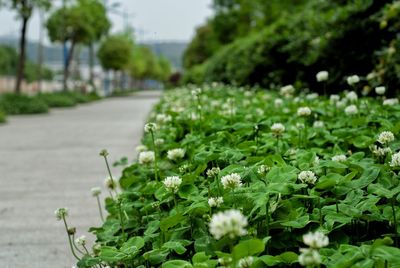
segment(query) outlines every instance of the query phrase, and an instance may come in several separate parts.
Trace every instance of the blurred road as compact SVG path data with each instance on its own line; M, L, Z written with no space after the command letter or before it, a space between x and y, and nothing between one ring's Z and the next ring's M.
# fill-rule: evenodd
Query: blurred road
M62 222L57 221L54 215L54 210L59 207L68 207L70 214L68 221L71 226L77 227L77 235L93 236L86 232L90 226L97 226L101 224L95 199L91 196L90 189L96 186L102 186L107 173L104 161L98 154L101 149L106 148L110 154L111 163L127 155L130 161L136 156L134 147L140 142L144 121L154 104L159 100L160 92L138 92L130 97L109 99L68 109L53 109L50 114L44 115L9 117L9 123L0 126L0 268L71 268L75 263L69 250L67 239ZM120 169L113 168L113 174L120 176Z

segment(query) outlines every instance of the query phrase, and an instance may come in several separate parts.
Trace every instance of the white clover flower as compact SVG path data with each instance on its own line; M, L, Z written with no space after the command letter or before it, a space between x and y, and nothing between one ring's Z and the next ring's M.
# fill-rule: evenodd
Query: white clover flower
M223 202L223 197L212 197L208 199L208 203L210 207L219 207Z
M379 143L384 144L384 145L389 143L393 141L394 141L395 138L393 133L389 131L384 131L380 133L377 140Z
M354 115L358 113L358 111L357 106L353 105L349 105L351 106L347 106L344 111L345 111L346 115Z
M307 234L303 235L303 242L310 247L315 249L319 249L328 245L329 243L329 239L326 235L319 231L317 231L313 233L311 232Z
M210 169L208 169L206 173L208 177L215 177L219 174L220 170L220 168L218 167L214 167Z
M295 92L295 88L291 85L287 85L282 87L281 86L280 93L281 95L286 96L290 96Z
M317 73L316 76L317 81L320 82L327 81L329 77L329 73L326 71L321 71Z
M172 117L170 115L164 114L157 114L156 119L157 122L160 123L164 123L164 124L169 122L172 121Z
M222 258L218 258L218 262L223 266L226 267L230 267L228 266L232 263L233 259L230 257L226 257Z
M374 72L370 72L372 73L369 73L366 77L367 80L371 80L375 78L377 74Z
M248 257L241 258L238 263L239 268L250 268L254 261L254 258L252 256L248 256Z
M320 162L320 158L317 156L316 156L313 162L314 167L315 166L319 166Z
M149 164L153 163L155 160L155 153L152 151L144 151L146 152L141 152L138 157L138 160L140 164L148 165Z
M221 182L224 188L227 189L234 189L242 186L241 176L239 174L235 173L231 173L231 174L223 176L221 179Z
M303 171L299 173L298 178L302 183L313 184L317 181L317 177L315 176L314 172L310 171Z
M104 183L107 189L111 190L115 190L117 188L117 184L115 180L114 180L110 177L109 177L105 179Z
M340 96L335 94L331 94L333 95L330 95L330 103L335 103L339 101L340 100Z
M154 123L147 123L146 125L145 123L144 129L146 133L153 132L157 129L157 125Z
M389 147L382 148L377 146L378 145L374 145L370 146L370 149L373 154L378 157L382 157L388 154L391 154L392 152L391 148Z
M224 236L228 236L229 238L234 239L235 237L239 237L248 234L245 228L248 224L246 217L244 217L240 211L233 209L222 212L219 212L213 215L209 224L209 230L213 237L218 240Z
M93 197L96 197L100 195L101 193L101 188L99 187L93 187L92 189L91 187L91 192Z
M383 86L378 86L380 87L376 87L375 90L376 94L381 95L382 95L386 92L386 88Z
M339 108L345 107L347 103L346 99L343 99L343 100L336 102L336 107Z
M179 176L169 176L164 179L163 183L167 189L169 191L175 193L178 191L180 184L181 186L182 180Z
M319 97L318 93L309 93L311 94L307 94L306 97L307 100L314 100L318 98Z
M392 157L390 164L391 167L400 167L400 152L393 154Z
M305 248L301 248L300 251L301 253L298 258L300 265L308 267L313 267L317 266L321 264L321 257L319 251L314 249Z
M279 107L283 105L283 100L279 98L276 98L274 101L274 103L275 107Z
M306 126L302 123L296 123L296 128L299 129L304 129L305 127Z
M333 162L334 161L339 162L343 162L347 160L347 159L346 155L342 154L340 155L336 155L331 158Z
M347 79L347 83L351 86L360 82L360 80L359 76L355 75L351 75L353 76L349 76Z
M313 127L316 128L324 128L325 125L323 121L316 121L313 123Z
M167 158L171 160L175 161L179 159L182 159L185 155L185 150L181 148L178 148L174 149L168 150L167 154Z
M351 91L346 94L346 99L352 102L357 101L358 97L357 93L353 91Z
M86 245L86 236L83 235L75 239L75 242L77 245L84 246Z
M281 123L275 123L271 126L271 130L273 134L273 135L277 136L281 136L285 130L285 126Z
M390 99L386 99L383 101L383 105L386 106L393 106L399 104L399 100L396 98L392 98Z
M58 220L60 221L61 220L66 217L67 217L69 212L67 208L59 208L54 211L56 212L54 212L57 219Z
M197 97L202 93L202 92L201 88L195 88L197 89L193 89L191 92L192 96Z
M148 147L144 145L139 145L136 147L136 151L139 153L145 151L149 150L148 149Z
M156 146L159 146L165 143L165 140L161 138L158 138L157 140L156 138L154 142Z
M258 174L263 175L267 173L271 168L270 167L265 165L260 165L262 166L258 167L257 172Z
M298 107L297 114L299 116L305 116L303 117L311 115L311 109L308 107L300 107L299 109Z

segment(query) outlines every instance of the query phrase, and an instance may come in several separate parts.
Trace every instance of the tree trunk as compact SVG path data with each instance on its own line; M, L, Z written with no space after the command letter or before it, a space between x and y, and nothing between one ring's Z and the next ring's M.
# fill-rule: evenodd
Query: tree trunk
M90 42L89 47L89 83L95 91L95 89L96 89L94 81L94 47L92 42Z
M66 62L64 70L64 89L65 91L68 90L68 80L70 72L70 65L73 58L74 50L75 46L75 42L73 40L71 43L71 46L68 53Z
M19 94L21 91L21 84L24 76L25 60L26 40L26 34L29 17L23 16L22 22L21 35L19 45L19 49L20 49L18 66L17 71L17 76L15 88L15 93Z
M38 91L41 92L42 90L42 80L43 74L42 70L43 66L43 30L44 16L44 12L41 8L39 11L40 26L39 24L39 37L38 56L38 64L37 75L38 75L37 79Z

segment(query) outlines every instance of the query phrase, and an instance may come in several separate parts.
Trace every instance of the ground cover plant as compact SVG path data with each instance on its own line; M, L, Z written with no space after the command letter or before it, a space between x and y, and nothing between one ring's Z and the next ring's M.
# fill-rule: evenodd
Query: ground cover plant
M138 147L138 159L124 170L119 180L113 177L105 150L100 153L105 161L109 177L105 182L108 193L104 203L108 214L104 217L100 202L101 188L93 188L92 193L98 203L103 225L89 229L97 238L90 252L84 235L75 240L76 229L68 225L68 210L64 208L56 210L56 217L64 222L71 249L81 268L86 267L270 267L400 267L399 233L400 229L400 185L399 181L400 159L400 106L397 99L385 98L385 87L377 87L373 96L360 97L357 93L358 76L348 76L349 91L327 97L297 91L290 85L283 87L277 92L252 88L244 89L216 84L199 88L186 87L166 92L159 104L155 107L144 129L143 144ZM329 76L328 72L319 72L317 78L322 87Z

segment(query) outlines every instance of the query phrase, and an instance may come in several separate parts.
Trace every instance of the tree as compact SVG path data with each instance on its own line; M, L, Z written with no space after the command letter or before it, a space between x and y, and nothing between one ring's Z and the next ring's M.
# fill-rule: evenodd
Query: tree
M128 68L128 65L130 61L133 49L133 42L131 38L125 34L117 34L106 37L101 44L97 54L99 59L102 66L105 70L114 70L114 78L118 71L121 71ZM117 87L118 83L117 79L114 79L114 87Z
M91 15L87 19L87 23L91 25L93 29L92 28L91 34L88 38L87 43L89 50L89 58L90 74L89 83L94 87L94 81L93 83L94 75L93 71L94 63L94 57L95 59L94 50L94 43L95 43L101 40L101 38L107 34L111 26L109 19L107 17L107 13L104 5L97 0L79 0L79 5L83 8L87 9L87 13Z
M70 72L70 65L73 58L75 48L77 44L86 44L96 36L96 24L91 24L92 20L92 9L86 7L86 1L79 1L71 6L63 7L53 12L48 19L46 26L48 30L49 37L52 42L70 42L70 45L67 58L64 67L64 90L67 90L67 83Z
M19 18L21 19L22 23L20 35L19 48L19 57L17 71L17 77L15 87L15 92L20 94L21 88L21 83L24 76L26 44L26 37L28 22L32 15L34 9L38 7L46 9L50 8L50 0L11 0L9 3L11 8L17 12Z

